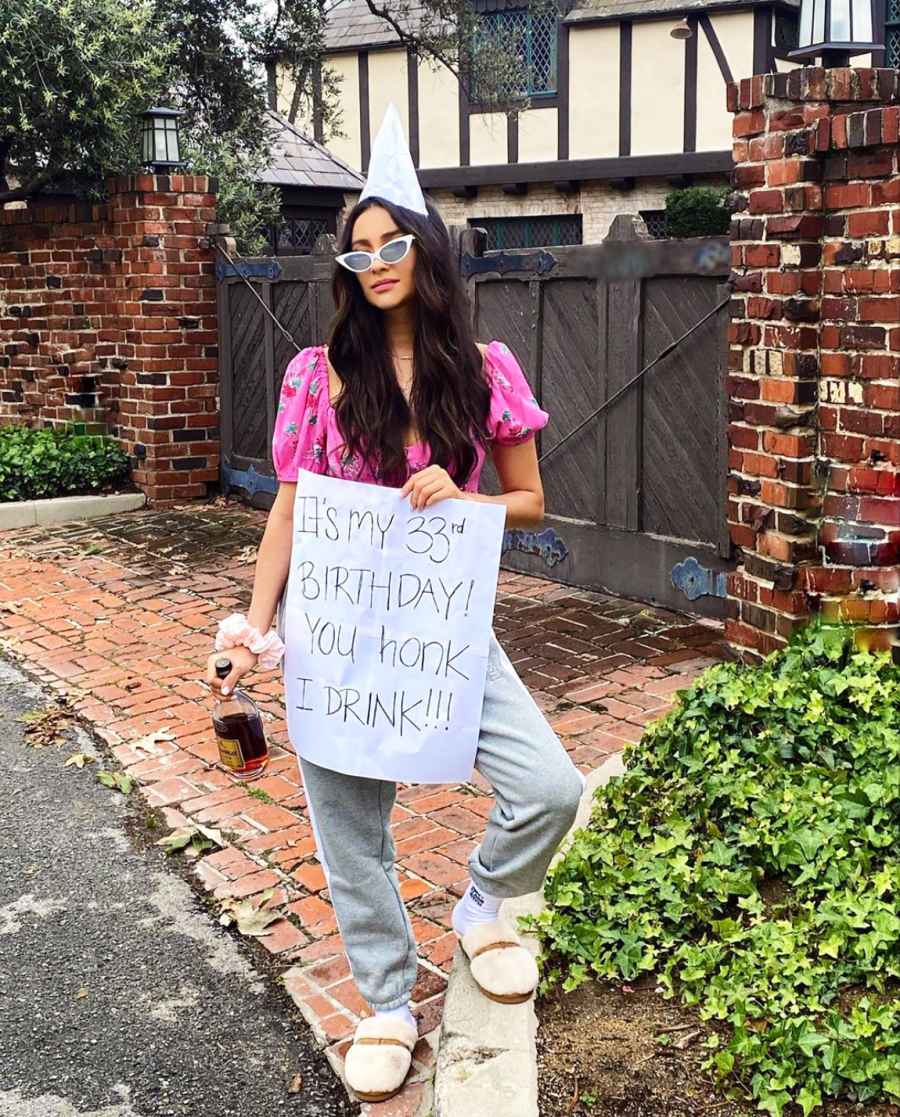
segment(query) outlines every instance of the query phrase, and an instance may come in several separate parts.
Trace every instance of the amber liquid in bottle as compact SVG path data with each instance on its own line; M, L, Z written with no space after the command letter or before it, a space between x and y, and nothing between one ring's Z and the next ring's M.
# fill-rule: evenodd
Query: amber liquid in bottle
M213 726L217 738L221 763L236 779L252 779L262 772L269 760L268 748L261 716L255 704L242 690L236 688L232 695L221 698L213 708ZM231 661L225 656L215 662L216 675L224 679L232 669Z

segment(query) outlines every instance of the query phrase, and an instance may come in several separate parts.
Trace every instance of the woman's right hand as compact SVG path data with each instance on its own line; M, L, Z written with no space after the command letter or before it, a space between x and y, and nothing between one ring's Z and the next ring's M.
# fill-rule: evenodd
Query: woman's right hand
M233 693L235 685L243 675L255 667L259 657L246 646L240 645L227 649L211 653L207 662L206 681L213 690L225 695ZM220 679L216 676L215 661L224 657L228 658L232 664L232 669L226 678Z

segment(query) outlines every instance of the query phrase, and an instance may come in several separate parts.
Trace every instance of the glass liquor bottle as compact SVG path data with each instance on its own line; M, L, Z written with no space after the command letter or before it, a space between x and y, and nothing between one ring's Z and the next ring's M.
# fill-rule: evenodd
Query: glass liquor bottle
M244 780L253 779L261 773L268 763L269 753L261 715L256 705L244 691L236 687L230 695L219 698L212 710L213 726L217 739L221 764L237 779ZM218 678L225 679L232 669L231 660L224 655L215 661L215 670Z

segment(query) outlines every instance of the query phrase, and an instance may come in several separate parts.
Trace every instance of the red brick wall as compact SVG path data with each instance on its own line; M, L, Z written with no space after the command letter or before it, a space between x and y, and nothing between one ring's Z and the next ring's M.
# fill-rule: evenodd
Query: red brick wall
M817 612L859 623L874 646L897 646L900 603L900 197L898 72L894 70L805 68L782 74L758 76L729 86L729 106L734 112L734 182L741 198L732 225L734 307L730 329L729 522L733 540L741 550L741 564L728 585L736 610L727 632L734 646L758 654L780 646L796 626Z
M205 176L135 176L108 180L108 200L102 205L39 200L25 209L0 209L0 422L40 427L80 421L87 430L112 434L132 458L134 481L158 507L205 494L218 483L219 452L216 300L213 251L206 240L208 223L216 221L214 185Z

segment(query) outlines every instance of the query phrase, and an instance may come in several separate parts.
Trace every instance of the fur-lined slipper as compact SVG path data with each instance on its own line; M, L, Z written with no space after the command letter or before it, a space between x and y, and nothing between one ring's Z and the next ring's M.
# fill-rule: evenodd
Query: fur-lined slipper
M517 933L507 920L499 918L488 923L474 925L461 939L462 949L469 959L472 977L483 994L495 1002L514 1004L525 1002L531 997L539 979L537 965L532 955L522 943Z
M411 1064L411 1054L418 1040L417 1030L402 1020L376 1016L362 1019L356 1029L353 1043L346 1054L344 1072L347 1083L359 1099L365 1101L383 1101L395 1095L402 1088Z

